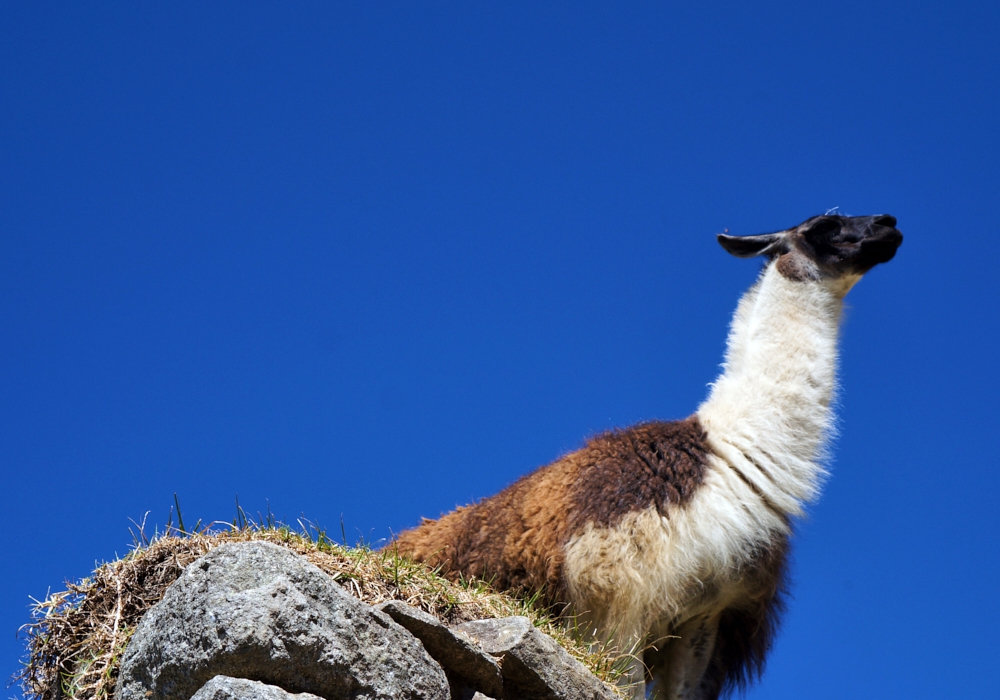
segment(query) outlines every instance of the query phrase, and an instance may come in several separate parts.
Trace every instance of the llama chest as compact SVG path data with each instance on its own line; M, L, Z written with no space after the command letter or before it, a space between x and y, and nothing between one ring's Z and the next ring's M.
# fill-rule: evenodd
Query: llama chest
M591 522L569 540L565 549L565 577L570 597L577 609L601 612L600 617L623 619L639 613L643 619L670 619L710 613L761 596L778 585L782 570L786 537L786 522L765 507L743 481L715 465L710 457L698 489L687 502L663 509L655 504L629 513L608 528Z

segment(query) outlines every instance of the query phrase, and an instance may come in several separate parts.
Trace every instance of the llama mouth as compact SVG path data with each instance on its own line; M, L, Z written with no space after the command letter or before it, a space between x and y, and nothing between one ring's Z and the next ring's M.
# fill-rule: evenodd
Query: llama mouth
M880 226L875 232L862 243L861 250L856 263L861 269L866 270L876 265L888 262L894 257L903 239L902 233L894 227ZM895 223L895 219L891 220Z

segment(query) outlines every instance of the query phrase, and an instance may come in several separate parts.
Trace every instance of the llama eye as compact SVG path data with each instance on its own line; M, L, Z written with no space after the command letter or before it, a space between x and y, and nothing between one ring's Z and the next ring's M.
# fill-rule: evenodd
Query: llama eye
M810 238L828 236L838 231L841 227L838 221L831 219L819 219L803 234Z

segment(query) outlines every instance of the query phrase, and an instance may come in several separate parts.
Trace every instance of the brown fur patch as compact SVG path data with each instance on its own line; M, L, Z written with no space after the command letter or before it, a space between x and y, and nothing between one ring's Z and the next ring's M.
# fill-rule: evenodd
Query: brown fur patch
M566 542L589 523L611 528L627 514L654 506L669 518L668 508L688 501L704 477L707 448L704 431L696 417L674 422L652 422L595 436L582 448L522 478L498 494L402 533L395 543L401 553L441 567L445 575L483 578L502 589L519 589L541 593L543 601L556 607L567 602L563 568Z
M687 502L703 479L708 448L705 442L705 432L695 416L682 421L644 423L625 430L608 432L591 439L581 453L586 453L587 469L574 486L572 508L566 515L570 520L572 533L580 532L589 521L600 527L613 527L625 515L655 505L661 515L668 515L668 506L675 506Z
M819 271L815 264L800 252L796 251L790 251L779 256L776 265L777 270L782 276L791 281L800 282L817 280L821 278Z
M546 600L553 604L566 601L563 574L564 553L562 545L568 538L568 525L565 515L570 502L568 497L581 465L575 453L518 480L496 495L473 505L462 507L436 520L425 520L419 527L402 533L394 544L400 553L440 567L444 575L454 579L460 576L490 580L496 588L541 591Z

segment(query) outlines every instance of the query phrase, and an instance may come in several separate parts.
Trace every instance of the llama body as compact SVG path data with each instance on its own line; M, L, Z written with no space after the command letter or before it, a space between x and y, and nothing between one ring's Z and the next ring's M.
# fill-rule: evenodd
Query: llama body
M758 281L741 299L730 330L724 371L695 415L681 421L647 423L593 437L584 447L520 479L499 494L403 533L396 543L400 552L440 566L445 573L491 579L497 587L540 592L548 604L568 607L585 633L625 650L645 648L644 664L635 664L632 676L636 697L644 697L644 680L651 680L656 697L712 699L760 674L781 613L790 522L817 493L823 477L823 445L831 430L839 325L843 296L867 269L891 258L902 239L891 217L821 217L779 233L740 238L719 236L724 248L741 257L764 254L770 258Z

